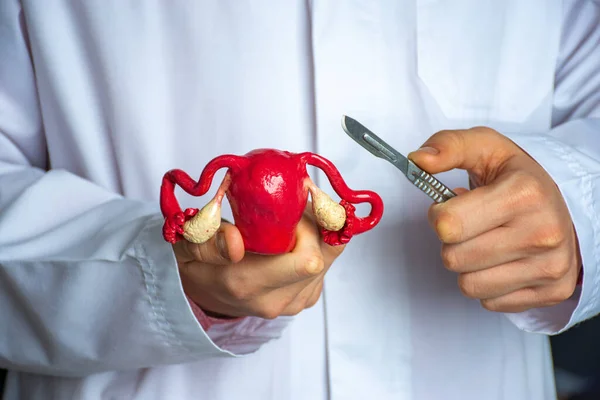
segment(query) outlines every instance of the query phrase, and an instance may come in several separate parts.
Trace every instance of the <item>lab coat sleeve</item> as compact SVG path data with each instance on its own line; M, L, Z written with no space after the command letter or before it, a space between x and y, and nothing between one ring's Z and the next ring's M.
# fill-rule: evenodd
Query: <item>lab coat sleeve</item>
M580 7L575 7L566 13L560 56L557 71L554 99L553 127L548 133L534 134L506 134L533 157L552 177L560 190L567 204L578 237L583 263L583 283L569 300L553 307L534 309L521 313L506 315L516 326L526 331L548 334L558 334L600 313L600 4L595 2L579 2Z
M26 26L18 0L2 0L0 4L0 338L0 367L36 373L65 376L82 376L102 371L132 369L156 365L189 362L205 357L231 357L254 352L263 344L279 336L287 319L266 320L249 318L224 326L212 337L204 331L194 316L183 290L171 246L161 238L163 219L157 204L128 199L67 171L48 168L47 150L26 33Z

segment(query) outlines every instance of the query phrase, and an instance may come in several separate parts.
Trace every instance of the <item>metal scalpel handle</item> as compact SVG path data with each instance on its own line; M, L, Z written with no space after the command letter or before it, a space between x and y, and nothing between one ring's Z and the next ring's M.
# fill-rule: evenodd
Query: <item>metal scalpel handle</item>
M410 181L418 188L430 197L434 202L439 203L445 202L451 198L456 196L456 194L446 186L434 177L425 171L421 169L415 164L412 161L408 160L408 167L407 176Z

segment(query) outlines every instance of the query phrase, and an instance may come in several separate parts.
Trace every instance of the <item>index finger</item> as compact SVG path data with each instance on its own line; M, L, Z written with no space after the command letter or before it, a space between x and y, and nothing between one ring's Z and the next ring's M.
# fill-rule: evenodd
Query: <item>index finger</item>
M429 222L443 243L461 243L505 224L514 218L514 208L509 205L509 199L506 195L505 185L502 180L486 186L482 186L462 194L443 203L435 204L430 207L428 216Z
M309 218L302 218L297 227L296 232L297 236L295 248L289 253L274 256L256 255L246 255L245 260L256 276L261 276L263 285L272 288L277 288L291 285L303 281L308 281L322 274L341 250L332 248L322 242L317 226Z

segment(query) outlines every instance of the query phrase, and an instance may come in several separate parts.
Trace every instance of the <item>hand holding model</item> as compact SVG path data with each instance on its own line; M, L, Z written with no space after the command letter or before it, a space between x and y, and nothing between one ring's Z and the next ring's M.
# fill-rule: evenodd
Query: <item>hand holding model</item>
M161 208L165 218L163 233L165 240L173 244L180 269L185 291L203 309L214 314L230 316L259 316L265 318L274 318L280 315L294 315L316 303L320 295L325 274L333 262L353 236L369 230L377 225L383 215L383 202L376 193L369 191L352 191L345 183L333 164L321 156L311 153L293 153L272 149L257 149L243 156L223 155L215 158L207 164L197 182L182 170L171 170L165 174L161 188ZM217 170L227 167L228 170L213 199L201 209L181 209L174 194L175 184L193 196L201 196L207 192ZM306 171L307 164L317 166L324 171L341 200L338 204L314 184ZM221 220L221 205L225 196L230 201L235 225ZM370 202L371 211L365 218L356 217L354 203Z

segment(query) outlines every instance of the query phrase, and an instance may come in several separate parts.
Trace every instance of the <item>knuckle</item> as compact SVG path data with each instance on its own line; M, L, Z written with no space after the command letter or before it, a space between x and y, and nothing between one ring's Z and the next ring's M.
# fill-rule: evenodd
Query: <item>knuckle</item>
M559 304L568 299L572 296L575 290L575 285L567 284L563 284L558 286L555 290L553 290L548 300L553 305Z
M202 262L203 258L200 247L202 247L197 244L192 243L187 241L184 241L183 249L187 254L190 258L194 259L194 260Z
M448 142L451 148L462 148L465 140L464 133L462 130L443 130L439 132L439 137Z
M254 294L250 283L240 271L233 271L231 270L223 275L223 284L229 296L236 300L241 301L246 301L252 298Z
M556 249L560 247L565 243L566 237L565 233L558 224L549 224L539 231L538 231L535 239L533 245L534 248L539 249Z
M322 272L325 268L325 264L323 254L319 251L315 251L307 255L302 264L302 273L299 275L304 276L306 275L311 276L316 275Z
M299 295L293 305L297 305L300 309L300 310L304 309L310 300L312 296L312 292L309 292L305 290Z
M300 314L305 308L304 302L298 301L299 302L295 302L289 306L286 310L286 315L294 316Z
M438 213L435 222L435 229L440 240L445 243L454 243L459 242L462 236L462 225L459 218L457 218L451 210L445 209Z
M308 295L300 293L293 301L288 303L284 310L281 312L285 315L289 315L293 316L298 314L304 310L308 301Z
M272 320L277 318L282 315L286 307L286 305L282 303L276 303L272 304L268 304L255 310L254 314L258 317L263 319Z
M474 299L478 298L479 292L479 285L471 274L463 274L458 277L458 286L461 292L465 297Z
M270 309L263 309L257 310L254 315L262 319L271 320L275 319L281 314L272 308L268 308Z
M311 308L315 306L318 302L321 296L321 292L320 290L314 294L308 301L306 304L306 308Z
M511 191L514 205L523 205L538 206L544 199L544 192L543 187L540 181L536 179L526 172L522 171L517 171L513 173L512 180L512 189Z
M441 252L441 256L444 266L449 270L453 272L460 272L461 266L457 253L456 249L450 246L443 245Z
M480 301L481 306L485 309L489 311L496 312L501 312L503 309L501 304L497 301L493 299L485 299Z
M243 285L239 284L230 287L229 290L230 296L236 300L241 301L246 301L252 298L252 293L248 288Z
M557 281L563 278L567 274L568 270L568 266L564 264L560 263L554 263L550 264L547 264L541 268L541 272L543 277L548 280L553 281Z
M306 303L306 308L311 308L315 306L318 302L320 298L322 293L323 283L321 282L317 288L312 294L311 296Z
M210 263L211 258L215 258L211 256L211 250L208 242L206 242L201 244L197 244L193 246L194 250L194 255L196 259L203 262Z
M477 125L479 126L475 126L470 129L471 131L476 132L487 135L498 135L498 132L495 130L487 126L483 126Z

